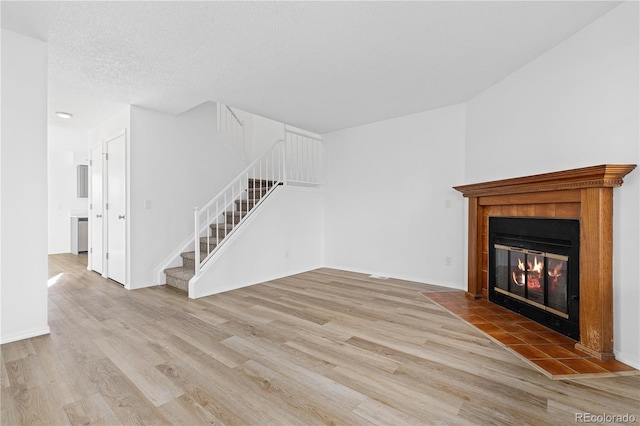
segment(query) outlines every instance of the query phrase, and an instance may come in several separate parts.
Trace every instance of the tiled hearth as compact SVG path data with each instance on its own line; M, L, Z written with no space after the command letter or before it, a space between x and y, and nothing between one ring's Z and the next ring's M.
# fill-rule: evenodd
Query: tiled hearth
M425 296L454 315L483 332L496 342L502 345L550 378L556 379L594 376L633 375L640 374L640 371L615 360L602 361L575 348L576 341L484 299L473 300L465 297L465 291L452 291L450 292L426 292Z

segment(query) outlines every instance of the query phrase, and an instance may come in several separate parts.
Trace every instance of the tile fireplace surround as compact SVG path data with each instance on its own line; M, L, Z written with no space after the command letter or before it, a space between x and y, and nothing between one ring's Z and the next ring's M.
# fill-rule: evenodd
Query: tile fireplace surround
M624 177L634 169L636 165L614 165L609 164L589 167L453 187L469 199L468 274L467 298L487 298L488 272L488 217L493 216L580 219L580 227L580 340L575 347L601 360L613 359L613 282L612 263L613 241L613 188L622 185Z

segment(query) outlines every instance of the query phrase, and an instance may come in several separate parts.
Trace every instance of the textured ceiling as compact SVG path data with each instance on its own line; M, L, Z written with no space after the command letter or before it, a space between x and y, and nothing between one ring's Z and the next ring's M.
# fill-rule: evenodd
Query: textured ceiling
M321 133L463 102L478 94L617 6L618 2L600 1L481 2L173 2L157 1L135 2L56 2L2 1L2 28L49 42L49 112L63 110L75 113L75 118L66 122L51 115L51 124L89 128L127 103L176 114L207 100L219 101L253 113Z

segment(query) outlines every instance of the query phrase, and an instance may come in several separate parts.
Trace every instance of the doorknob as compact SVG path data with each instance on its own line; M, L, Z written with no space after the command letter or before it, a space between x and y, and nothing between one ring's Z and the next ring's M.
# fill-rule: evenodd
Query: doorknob
M96 218L100 218L103 216L100 214L96 214Z
M124 215L120 215L119 214L118 219L123 219L126 217Z

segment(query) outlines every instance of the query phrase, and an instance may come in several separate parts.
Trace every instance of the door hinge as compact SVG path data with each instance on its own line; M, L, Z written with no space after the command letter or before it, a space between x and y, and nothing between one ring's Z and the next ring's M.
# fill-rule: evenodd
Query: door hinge
M105 156L105 160L109 161L108 160L109 158L108 157L108 153L106 153Z
M92 166L93 164L92 160L89 160L89 165Z
M109 206L107 202L105 205L105 209L108 210Z
M107 261L109 258L109 254L107 251L106 255L105 259L106 258Z
M90 248L89 251L90 254L94 253L93 252L93 248Z
M92 203L89 204L89 209L92 210Z

